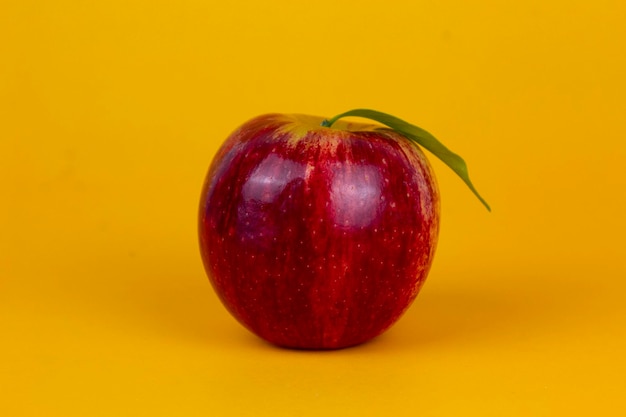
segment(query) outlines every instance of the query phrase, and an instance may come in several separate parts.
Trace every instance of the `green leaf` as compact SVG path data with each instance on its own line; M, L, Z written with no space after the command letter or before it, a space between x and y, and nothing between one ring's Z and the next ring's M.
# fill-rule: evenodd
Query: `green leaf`
M477 191L470 180L466 163L460 156L450 150L427 131L417 126L411 124L391 115L377 111L368 109L355 109L340 114L329 120L324 120L321 126L331 127L335 122L341 118L350 116L366 118L373 120L385 125L416 143L422 146L438 158L454 171L466 184L474 194L489 211L491 211L490 207Z

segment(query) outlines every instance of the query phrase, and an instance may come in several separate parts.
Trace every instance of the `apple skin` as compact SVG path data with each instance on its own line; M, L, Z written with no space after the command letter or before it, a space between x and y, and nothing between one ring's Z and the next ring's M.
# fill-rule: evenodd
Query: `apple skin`
M439 194L431 167L422 151L399 133L373 125L338 121L330 128L321 126L322 118L300 115L267 114L251 120L232 133L214 157L202 190L199 214L199 238L202 259L211 283L224 305L237 320L255 334L278 346L302 349L337 349L359 344L378 336L396 322L416 297L427 276L435 251L439 227Z

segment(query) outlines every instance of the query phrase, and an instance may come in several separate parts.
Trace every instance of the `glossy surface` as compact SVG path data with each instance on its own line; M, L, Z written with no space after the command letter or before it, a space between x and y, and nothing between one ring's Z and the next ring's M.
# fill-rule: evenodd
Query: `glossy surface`
M374 131L369 126L343 123L331 129L318 127L321 119L298 116L266 115L250 121L231 135L217 155L210 169L202 195L199 228L202 255L209 276L223 303L240 322L264 339L281 346L318 349L352 346L375 337L395 322L415 298L426 277L433 258L438 229L439 199L433 175L422 152L399 135L387 130Z

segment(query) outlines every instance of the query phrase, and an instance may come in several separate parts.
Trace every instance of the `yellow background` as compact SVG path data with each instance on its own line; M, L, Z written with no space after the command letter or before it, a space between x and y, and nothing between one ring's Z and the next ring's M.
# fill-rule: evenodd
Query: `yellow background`
M263 1L46 1L2 0L0 12L0 415L5 416L445 416L485 416L622 415L626 412L625 199L626 116L626 3L620 0L532 1ZM429 130L468 161L472 179L494 209L489 215L458 178L442 164L433 160L443 198L442 229L435 264L418 301L391 331L371 343L351 349L324 353L288 351L267 345L245 331L225 312L206 279L197 249L196 214L200 188L210 160L222 140L243 121L269 111L330 116L355 107L369 107L397 115Z

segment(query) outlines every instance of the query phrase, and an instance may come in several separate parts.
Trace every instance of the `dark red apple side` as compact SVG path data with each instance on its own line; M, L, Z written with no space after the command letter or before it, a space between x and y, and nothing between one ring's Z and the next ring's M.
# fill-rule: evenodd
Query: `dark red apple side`
M285 122L271 114L255 119L233 133L217 154L208 173L202 194L199 229L202 256L210 280L225 306L246 327L269 342L291 348L330 349L356 345L377 336L393 324L413 301L425 279L431 264L437 240L439 217L439 199L433 174L422 152L393 131L348 132L326 128L309 130L302 138L284 128Z

